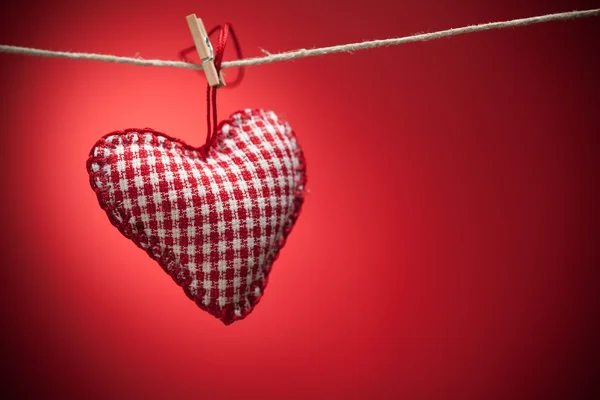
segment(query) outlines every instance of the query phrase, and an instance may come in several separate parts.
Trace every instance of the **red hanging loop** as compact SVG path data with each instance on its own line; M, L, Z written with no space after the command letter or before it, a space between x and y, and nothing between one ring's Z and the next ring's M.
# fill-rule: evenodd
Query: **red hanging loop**
M209 37L218 30L219 32L218 43L216 47L213 62L219 76L220 75L225 47L230 34L232 38L238 59L242 58L242 53L240 45L236 35L230 23L225 23L223 26L219 25L215 27L208 32ZM202 150L207 151L216 138L216 134L218 125L217 114L217 91L219 87L207 85L207 135L205 144ZM224 87L229 88L235 87L241 83L244 75L244 68L240 66L236 79ZM180 53L181 58L187 62L191 62L187 57L188 53L195 50L194 46L183 50Z

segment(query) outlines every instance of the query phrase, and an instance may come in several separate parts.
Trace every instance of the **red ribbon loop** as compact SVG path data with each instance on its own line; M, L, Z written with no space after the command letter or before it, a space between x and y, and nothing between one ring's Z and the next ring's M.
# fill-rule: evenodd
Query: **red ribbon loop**
M225 23L223 26L219 25L215 27L208 32L209 37L217 31L219 31L218 42L214 51L214 59L213 61L219 76L221 69L225 47L230 36L232 37L236 53L238 60L242 58L241 48L232 26L230 23ZM203 148L205 152L214 143L218 126L217 111L217 93L218 87L211 87L207 84L207 135L205 144ZM242 81L244 74L244 68L240 67L236 79L229 83L225 88L232 88L238 86ZM182 59L190 63L186 55L190 52L195 50L194 46L179 52Z

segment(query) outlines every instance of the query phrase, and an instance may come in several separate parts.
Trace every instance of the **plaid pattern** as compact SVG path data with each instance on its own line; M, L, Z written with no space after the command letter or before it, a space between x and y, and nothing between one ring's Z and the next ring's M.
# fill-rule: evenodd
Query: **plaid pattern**
M254 307L263 293L271 267L297 218L304 198L305 168L302 152L289 125L271 112L259 110L245 110L232 115L229 120L221 122L216 141L208 150L194 148L178 140L148 129L140 130L132 129L106 135L92 148L87 165L91 184L110 220L119 230L155 259L197 305L228 324L245 317Z

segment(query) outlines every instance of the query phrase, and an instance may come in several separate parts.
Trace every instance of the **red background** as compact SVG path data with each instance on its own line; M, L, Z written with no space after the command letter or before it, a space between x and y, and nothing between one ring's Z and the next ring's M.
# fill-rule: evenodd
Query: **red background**
M307 157L310 192L299 220L273 270L265 296L250 317L229 327L198 309L147 255L113 229L88 184L85 163L89 149L101 135L117 129L150 127L199 146L205 134L205 80L193 71L6 55L1 55L0 162L3 380L17 397L142 398L480 398L579 398L591 395L596 377L599 264L600 105L598 47L600 18L587 19L469 35L368 51L250 67L240 88L220 91L220 117L247 106L274 109L294 127ZM260 47L272 52L398 36L466 25L599 6L597 1L324 1L62 1L1 6L0 43L53 49L172 59L192 42L185 20L187 13L198 13L208 26L232 21L247 56L260 55Z

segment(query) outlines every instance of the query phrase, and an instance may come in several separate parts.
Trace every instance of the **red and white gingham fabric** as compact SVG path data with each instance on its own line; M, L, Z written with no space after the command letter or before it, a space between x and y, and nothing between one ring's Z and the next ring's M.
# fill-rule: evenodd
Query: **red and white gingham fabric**
M245 110L233 114L229 120L221 122L215 141L206 152L163 134L147 129L131 129L106 135L92 148L87 165L91 184L112 224L155 259L197 305L228 324L245 317L258 302L263 293L271 267L296 220L304 200L305 168L302 152L290 127L272 112L259 110Z

